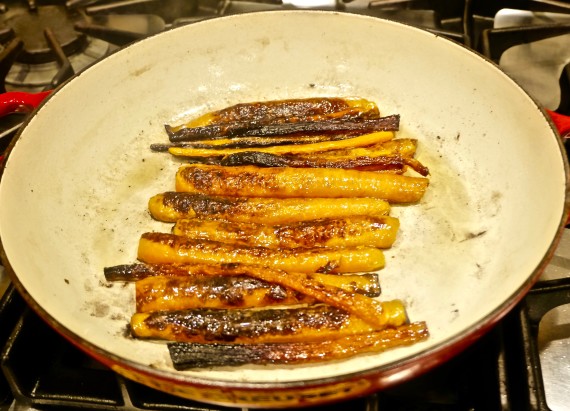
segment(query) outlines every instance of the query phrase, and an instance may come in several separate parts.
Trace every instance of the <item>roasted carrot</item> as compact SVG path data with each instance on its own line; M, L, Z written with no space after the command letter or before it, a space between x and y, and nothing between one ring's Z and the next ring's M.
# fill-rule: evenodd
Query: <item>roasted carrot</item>
M257 223L272 225L311 220L322 218L342 218L354 216L378 216L387 215L390 210L390 204L386 201L374 198L247 198L215 196L178 192L166 192L155 195L149 200L148 207L151 215L157 220L167 222L175 222L179 219L186 218L221 219L229 221Z
M381 248L390 248L395 241L399 226L399 219L389 216L375 217L356 216L339 219L319 219L272 226L260 224L201 219L179 219L173 227L173 233L179 235L194 239L200 239L246 246L259 246L271 248L287 248L340 247L369 246Z
M381 327L375 327L356 317L340 309L326 305L312 306L286 309L274 308L260 310L254 309L233 309L229 310L213 309L198 309L171 311L159 311L147 313L135 313L131 318L130 329L135 337L167 340L171 341L208 343L221 342L248 343L322 341L372 332L391 327L397 327L403 324L400 320L401 316L386 316L389 320L397 317L398 321L386 323ZM386 302L385 310L402 310L403 306L397 303Z
M245 275L223 275L216 275L156 276L152 276L136 281L135 290L137 312L141 312L198 308L221 308L219 309L265 307L277 305L282 306L302 304L313 304L319 301L313 296L276 283L262 280ZM362 294L367 298L379 296L379 289L376 276L369 274L367 277L376 277L376 287L357 288L350 282L360 275L344 275L320 274L315 281L320 284L327 284L326 276L332 279L331 283L337 283L340 290L354 294Z
M224 166L237 166L252 165L262 167L283 167L306 168L335 168L359 170L389 172L402 174L410 168L424 176L429 175L429 170L416 159L399 155L373 156L357 156L351 157L347 156L335 155L334 151L318 153L300 154L282 154L282 155L252 151L233 154L223 157L217 161L204 161L205 164L218 164ZM212 158L204 158L208 160Z
M195 127L184 127L176 130L166 125L166 130L171 142L197 141L211 139L224 139L230 137L258 136L265 137L291 135L299 134L303 135L312 134L336 134L353 133L364 134L382 131L397 131L399 127L399 115L392 115L386 117L367 119L357 119L327 120L288 122L268 122L258 123L247 120L220 124L213 124Z
M350 197L373 197L396 203L411 203L419 201L425 193L429 180L425 178L363 171L336 169L298 169L286 167L265 168L252 166L228 167L198 164L180 166L176 176L176 191L195 193L217 196L290 198L295 197L325 197L329 198Z
M153 276L135 282L135 296L137 312L144 312L170 310L178 310L196 308L214 308L219 309L265 307L277 305L282 306L302 304L313 304L316 300L311 297L282 286L246 276L227 276L194 275L190 276Z
M372 101L356 97L339 98L335 97L317 97L315 98L301 98L240 103L218 110L209 112L179 126L171 127L175 132L184 127L196 127L214 124L221 124L239 121L262 122L279 122L314 121L339 118L375 118L379 116L378 106Z
M217 164L224 166L238 166L251 165L261 167L283 167L306 168L335 168L390 172L403 174L405 171L407 162L404 158L396 156L372 157L361 157L350 159L327 158L318 153L312 153L309 155L278 155L253 151L230 154L222 158Z
M139 260L146 263L177 263L181 264L190 263L238 263L262 265L290 272L312 273L316 272L329 273L348 273L373 271L383 268L385 263L384 254L380 249L373 247L330 248L290 249L273 249L262 247L246 247L201 240L193 240L172 234L160 233L143 233L139 242L138 255Z
M416 322L393 328L389 328L376 332L359 334L317 342L261 343L252 344L214 343L203 344L195 343L168 343L168 347L175 369L182 370L219 366L237 366L249 364L263 365L268 364L304 364L346 359L355 355L367 353L379 353L392 348L414 344L428 338L429 334L428 328L425 322Z
M106 281L120 281L131 282L157 276L163 277L222 276L246 276L259 279L267 277L254 273L260 270L264 271L271 270L267 267L234 263L226 264L156 264L135 263L108 267L104 269ZM377 273L349 274L338 275L334 274L310 273L310 279L320 284L337 287L349 292L361 294L371 297L376 297L380 295L380 285Z

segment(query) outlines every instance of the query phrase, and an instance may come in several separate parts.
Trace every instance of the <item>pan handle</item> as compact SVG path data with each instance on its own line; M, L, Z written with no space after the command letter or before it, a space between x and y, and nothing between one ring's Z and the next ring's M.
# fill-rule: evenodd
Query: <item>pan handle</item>
M560 135L563 139L570 138L570 117L565 115L560 114L550 110L546 110L546 111L552 120L558 131Z
M50 90L36 93L18 92L8 92L0 94L0 117L15 113L26 113L31 111L40 105L40 103L53 91Z

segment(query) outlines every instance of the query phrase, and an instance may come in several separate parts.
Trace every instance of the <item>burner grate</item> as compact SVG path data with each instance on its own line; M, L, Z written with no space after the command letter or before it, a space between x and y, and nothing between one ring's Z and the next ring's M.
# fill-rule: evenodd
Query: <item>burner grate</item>
M20 314L25 308L25 304L21 298L14 291L11 286L9 291L6 292L0 301L0 345L5 346L15 325L18 321ZM0 408L11 404L14 398L8 380L0 373Z

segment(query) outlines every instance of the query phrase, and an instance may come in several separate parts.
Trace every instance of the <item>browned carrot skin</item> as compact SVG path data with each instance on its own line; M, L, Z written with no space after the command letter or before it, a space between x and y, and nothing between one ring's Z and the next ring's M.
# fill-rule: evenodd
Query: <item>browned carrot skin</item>
M334 97L330 98L327 97L323 98L309 98L295 99L273 100L261 102L241 103L220 110L214 113L216 120L211 122L222 123L241 120L260 121L265 121L277 119L283 119L291 121L301 118L325 116L338 113L342 113L354 106L358 109L361 107L366 107L366 112L374 111L376 115L378 112L373 104L364 100L351 100Z
M131 318L131 332L135 337L157 339L182 342L226 342L245 343L323 341L357 334L368 333L379 330L360 319L351 315L340 309L325 305L316 305L305 307L284 309L270 308L261 310L241 309L222 310L216 309L198 309L171 311L159 311L147 313L135 313ZM384 328L398 326L403 324L387 324Z
M397 157L360 157L352 159L343 159L339 160L324 158L316 154L308 155L279 155L252 151L230 154L223 158L219 164L223 166L234 166L253 165L263 167L284 167L307 168L311 167L316 168L334 168L357 169L365 168L371 170L383 170L392 171L394 170L402 172L405 164L403 158Z
M196 271L187 270L176 264L154 264L135 263L131 264L126 264L104 267L104 276L107 281L126 281L128 282L135 281L152 276L179 276L197 274L201 274L201 270L197 268ZM196 264L195 267L208 267L210 265Z
M230 137L247 136L254 136L265 137L312 133L317 134L357 132L363 134L381 131L398 131L400 118L398 114L374 119L305 121L280 123L259 123L248 121L240 121L231 123L217 124L186 128L176 130L167 125L166 129L170 142L196 141L208 139L222 139Z
M421 162L414 158L403 158L404 162L406 166L410 167L412 169L416 172L425 177L426 177L430 174L429 169L428 167L424 166Z
M200 239L246 246L259 246L271 248L292 248L337 247L372 246L380 248L389 248L395 242L399 226L399 221L396 217L385 216L377 217L356 216L339 219L319 219L272 226L252 223L229 222L220 220L188 219L179 219L173 227L172 233L194 239Z
M267 168L251 166L228 167L200 164L181 165L176 175L176 191L220 196L289 198L298 197L344 198L351 197L373 197L396 203L414 203L422 198L430 181L423 177L416 177L356 170L310 168L302 170L288 167L277 167Z
M213 264L220 263L231 263L256 264L291 272L314 273L352 273L374 271L383 268L385 263L384 254L380 249L372 247L330 248L292 249L271 249L263 247L243 247L216 242L200 240L194 240L172 234L154 232L143 234L140 239L138 250L138 260L147 263L174 263L178 264L193 263Z
M427 339L429 335L429 331L425 322L415 322L394 328L390 328L377 332L362 334L320 342L304 342L253 344L227 344L211 343L207 344L191 343L168 343L168 348L174 367L178 370L222 366L238 366L250 364L265 365L306 364L345 359L359 354L370 353L379 353L397 347L411 345Z
M221 124L239 121L264 122L270 121L279 122L313 121L338 118L379 118L379 111L377 106L374 102L360 98L317 97L315 98L307 98L276 100L242 103L237 104L215 111L207 113L182 126L172 127L176 129L214 124Z
M391 156L344 158L336 158L333 156L324 156L323 153L314 153L302 155L281 155L252 151L247 151L228 155L222 158L218 164L225 166L235 166L252 165L260 167L283 167L306 168L334 168L404 173L407 165L420 174L427 177L429 170L418 161L416 160L395 155ZM214 164L213 161L208 164Z
M107 281L115 281L132 282L155 276L170 277L211 276L245 276L256 278L260 277L255 271L268 271L267 267L237 264L152 264L135 263L126 265L119 265L105 268L105 276ZM340 288L348 292L361 294L370 297L379 297L381 290L378 275L374 273L336 275L330 274L313 273L309 275L310 279L319 283Z
M240 275L243 273L237 269L239 265L233 264L156 264L135 263L104 267L104 273L106 281L124 281L128 282L135 281L154 276L171 276L212 275L212 276L221 275Z
M136 304L137 312L142 312L199 308L212 308L221 309L264 307L282 305L315 304L314 298L279 285L245 276L224 276L195 275L191 276L160 276L150 277L137 281L135 285Z
M303 304L314 304L318 302L315 298L309 295L278 284L253 278L243 275L230 276L224 275L217 276L207 275L185 276L154 276L136 281L135 286L136 304L137 312L192 309L193 308L212 308L221 309L266 307L275 305L284 306ZM377 293L366 297L377 296ZM348 288L348 284L342 284Z
M387 215L390 210L390 204L385 201L373 198L248 198L213 196L193 193L175 192L165 192L151 197L148 204L149 211L153 218L165 222L175 222L179 219L186 218L220 219L229 221L259 223L272 225L311 220L322 218L340 218L354 216L378 216Z

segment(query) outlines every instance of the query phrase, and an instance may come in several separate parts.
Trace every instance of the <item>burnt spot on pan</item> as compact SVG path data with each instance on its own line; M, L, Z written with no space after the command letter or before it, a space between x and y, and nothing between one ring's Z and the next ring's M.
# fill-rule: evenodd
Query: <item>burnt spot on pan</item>
M146 65L146 66L141 67L136 70L132 72L131 71L131 76L134 77L138 77L140 76L151 69L151 67L150 65Z
M91 316L95 317L100 318L106 317L109 313L110 312L110 308L108 304L101 302L97 301L93 301L91 307Z
M459 317L460 311L458 308L456 308L455 304L452 304L451 308L452 308L450 313L451 315L451 321L453 321Z
M107 282L100 280L99 282L99 286L101 287L108 288L112 288L114 285L115 284L111 282ZM122 285L125 286L125 284Z
M111 314L109 318L114 321L118 321L125 322L129 320L123 313L113 313L115 314Z
M122 337L123 337L127 339L134 339L136 338L132 335L132 331L130 325L131 324L126 324L122 332Z
M485 272L484 266L481 264L480 263L476 263L476 267L475 276L478 280L482 278L484 276Z
M271 39L268 37L263 37L258 40L258 43L264 48L270 45L271 43Z
M487 232L487 230L481 230L483 231L474 232L470 232L466 233L463 239L458 242L463 242L475 239L479 237L484 236Z
M489 209L491 212L491 216L493 217L497 215L501 211L503 194L501 192L497 191L493 191L491 195L491 197L489 205Z

